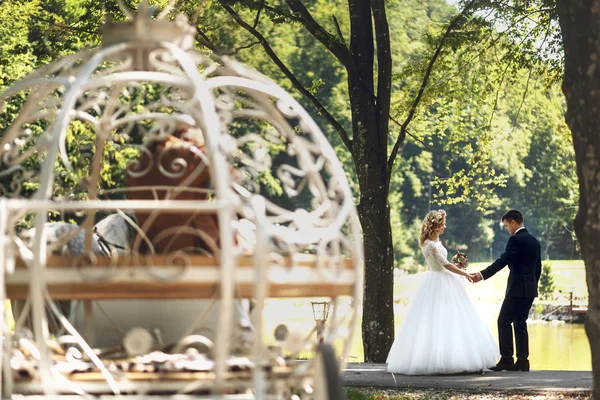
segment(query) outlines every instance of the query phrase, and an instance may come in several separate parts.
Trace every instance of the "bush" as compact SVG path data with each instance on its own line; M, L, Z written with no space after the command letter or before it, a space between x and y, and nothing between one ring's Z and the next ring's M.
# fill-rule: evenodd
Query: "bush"
M545 260L542 264L542 270L539 282L539 294L541 299L547 300L552 299L555 288L554 280L554 276L552 272L552 264L549 260Z

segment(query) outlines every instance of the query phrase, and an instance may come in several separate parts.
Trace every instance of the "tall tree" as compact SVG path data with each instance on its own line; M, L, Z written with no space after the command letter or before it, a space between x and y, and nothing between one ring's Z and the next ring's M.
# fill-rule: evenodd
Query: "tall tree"
M256 24L245 21L230 1L220 0L221 5L235 20L238 24L253 35L297 89L312 102L336 130L352 157L360 187L359 216L365 239L365 294L363 306L363 341L365 349L365 361L384 362L393 338L393 258L389 208L388 204L389 166L388 151L392 66L389 31L384 0L348 0L348 7L350 26L349 44L345 39L336 21L337 32L331 33L315 19L305 2L298 0L285 0L286 10L273 11L287 16L300 24L328 49L347 72L348 92L352 119L352 135L347 131L297 78L277 56L268 41L256 28ZM258 9L257 16L265 5L264 1L260 5L246 1L246 6Z
M575 231L580 243L586 269L586 276L589 294L589 305L585 326L591 349L594 384L594 397L600 397L600 240L600 149L600 0L575 1L569 0L556 0L562 34L565 60L563 89L567 102L566 120L572 132L580 191L578 212L575 221Z
M348 0L349 37L347 41L335 15L330 27L318 21L310 7L313 1L287 0L269 2L249 0L240 1L218 0L221 5L239 25L253 35L297 90L311 102L338 134L351 156L359 187L360 196L358 212L364 235L365 257L365 280L362 328L365 362L384 362L394 338L393 284L394 255L390 219L389 192L392 169L400 148L409 133L408 129L418 110L434 66L448 39L455 29L462 25L476 0L469 1L460 13L448 22L444 32L429 58L416 89L401 122L393 119L398 128L398 135L393 142L390 136L390 117L392 82L392 57L388 19L384 0ZM268 40L257 28L261 12L301 25L334 56L339 65L345 70L347 78L347 92L351 113L351 133L346 129L277 56ZM244 19L240 12L248 9L255 10L253 21ZM394 144L390 152L388 147L391 140Z

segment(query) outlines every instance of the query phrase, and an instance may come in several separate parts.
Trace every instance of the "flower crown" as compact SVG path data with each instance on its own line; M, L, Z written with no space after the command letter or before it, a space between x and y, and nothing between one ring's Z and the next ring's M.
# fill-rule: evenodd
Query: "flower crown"
M441 222L444 218L446 216L446 212L443 210L439 210L432 213L431 218L434 222Z

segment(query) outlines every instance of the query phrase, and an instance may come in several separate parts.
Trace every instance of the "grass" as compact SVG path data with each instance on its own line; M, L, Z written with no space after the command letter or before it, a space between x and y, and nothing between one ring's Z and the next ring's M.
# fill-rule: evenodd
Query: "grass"
M556 292L560 292L565 297L571 290L576 298L587 298L588 293L587 289L584 262L581 260L551 260L552 270ZM486 283L486 290L491 291L490 295L503 297L509 270L505 268ZM469 266L469 270L478 271L487 267L490 263L474 263ZM480 293L481 300L485 300L485 293Z
M552 269L556 291L561 293L564 298L572 290L576 299L588 298L584 264L582 260L552 260ZM504 298L509 269L506 267L489 280L472 285L469 285L469 290L475 299L480 302L496 304ZM424 278L422 273L411 275L397 275L395 281L394 294L395 292L395 301L407 304L415 296L422 278ZM468 271L479 271L490 265L487 261L482 263L470 263L468 267Z
M390 390L358 389L352 388L346 390L346 400L461 400L465 399L474 400L540 400L551 399L574 400L585 400L592 399L592 395L574 394L566 394L554 393L530 395L516 392L459 392L453 391L431 390L420 391L408 390L404 391Z

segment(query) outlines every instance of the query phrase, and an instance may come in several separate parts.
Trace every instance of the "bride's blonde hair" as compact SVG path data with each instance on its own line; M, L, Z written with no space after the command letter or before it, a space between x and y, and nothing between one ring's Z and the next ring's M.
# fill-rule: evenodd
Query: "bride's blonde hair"
M443 210L432 210L427 214L422 223L421 232L419 239L419 246L423 247L425 240L433 238L433 233L437 231L445 222L446 216L446 212Z

